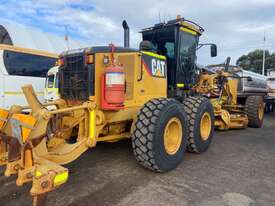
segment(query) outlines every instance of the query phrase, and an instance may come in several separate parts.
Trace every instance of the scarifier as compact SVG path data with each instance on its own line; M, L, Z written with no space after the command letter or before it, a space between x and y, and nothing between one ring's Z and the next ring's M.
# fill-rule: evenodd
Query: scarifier
M112 45L105 47L93 47L65 52L61 54L58 62L59 66L59 91L62 98L44 105L39 102L31 86L27 85L22 88L29 106L13 106L9 111L0 110L0 164L6 166L5 176L17 174L17 186L32 182L31 194L33 198L33 205L43 205L47 193L57 188L66 182L69 176L68 169L63 166L75 160L88 149L93 148L100 142L114 142L127 138L131 139L134 155L138 163L151 170L158 172L164 172L174 169L183 159L186 150L197 153L201 153L207 150L212 140L214 126L223 129L239 126L245 127L250 121L245 108L249 109L248 114L258 115L259 122L255 121L251 122L252 126L263 121L260 106L250 112L250 104L246 107L238 101L236 89L238 78L226 71L213 75L201 73L195 63L196 59L196 51L199 46L199 38L204 30L199 25L178 16L177 19L142 30L143 40L140 45L140 50L129 49L129 27L124 20L123 25L125 32L125 47L116 47ZM211 57L216 56L217 50L216 45L211 44ZM54 110L46 109L50 105L55 105ZM261 97L256 97L257 101L261 102Z

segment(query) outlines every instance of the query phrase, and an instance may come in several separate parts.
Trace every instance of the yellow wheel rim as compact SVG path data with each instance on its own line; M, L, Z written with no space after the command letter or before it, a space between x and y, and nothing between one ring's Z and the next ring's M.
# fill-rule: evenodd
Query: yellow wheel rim
M259 106L258 112L258 116L260 120L262 120L264 116L264 105L262 102Z
M170 119L165 128L164 133L164 146L166 151L169 155L173 155L176 154L180 147L182 142L182 127L181 122L178 118L174 117L175 118Z
M211 117L209 113L207 112L205 112L202 117L200 123L200 131L201 137L205 142L208 139L211 132L212 126Z

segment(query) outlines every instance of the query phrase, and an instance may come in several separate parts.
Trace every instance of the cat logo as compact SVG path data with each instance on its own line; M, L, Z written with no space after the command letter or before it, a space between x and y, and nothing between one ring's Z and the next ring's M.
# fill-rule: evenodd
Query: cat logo
M152 75L158 77L165 77L165 72L166 62L158 59L152 58L151 62L152 70Z
M165 78L166 76L167 65L166 61L166 57L161 55L156 54L151 52L142 52L142 61L144 66L147 71L151 76L161 78Z

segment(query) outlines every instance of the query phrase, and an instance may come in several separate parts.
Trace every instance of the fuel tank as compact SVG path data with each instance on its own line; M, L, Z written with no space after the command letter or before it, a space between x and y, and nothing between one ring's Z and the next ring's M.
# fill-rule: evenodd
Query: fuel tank
M259 95L264 95L268 93L267 77L251 71L244 70L237 66L230 65L229 68L229 72L235 74L239 77L238 92L239 95L254 95L252 94ZM224 65L215 65L213 66L209 66L205 68L206 71L210 73L215 73L219 70L224 70Z
M255 93L260 94L258 93L266 94L268 91L267 81L267 77L263 75L258 74L254 72L244 70L240 70L235 73L240 77L240 79L238 87L238 93L241 94L251 93Z

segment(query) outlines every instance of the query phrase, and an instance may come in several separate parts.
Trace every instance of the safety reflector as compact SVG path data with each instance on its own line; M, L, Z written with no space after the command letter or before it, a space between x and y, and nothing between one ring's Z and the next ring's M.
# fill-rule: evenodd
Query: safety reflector
M56 175L54 179L54 186L58 186L66 182L68 178L68 171L66 171L62 173Z
M38 178L42 176L42 173L40 171L36 170L35 173L35 177Z

